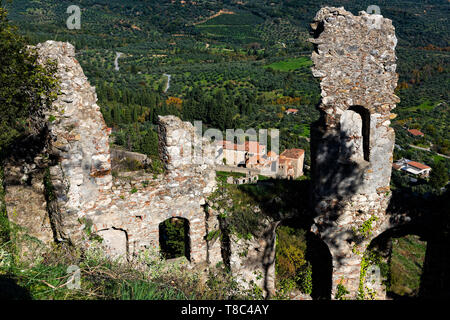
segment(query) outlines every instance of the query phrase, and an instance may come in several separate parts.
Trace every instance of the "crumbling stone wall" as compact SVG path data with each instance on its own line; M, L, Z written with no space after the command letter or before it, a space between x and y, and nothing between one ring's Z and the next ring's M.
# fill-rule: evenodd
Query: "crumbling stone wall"
M1 163L3 174L3 178L0 174L0 203L0 210L4 206L10 224L9 237L16 242L21 258L31 258L38 255L49 244L53 242L54 236L48 213L46 188L45 183L48 176L47 170L49 159L45 152L48 141L46 125L37 123L34 134L27 136L8 150L8 158ZM35 118L44 117L39 115Z
M262 221L262 228L258 235L249 239L242 238L230 231L229 226L224 225L219 216L225 212L224 208L215 203L213 199L209 199L207 209L208 217L207 221L209 238L208 243L209 263L213 266L221 262L227 266L239 285L246 289L251 289L255 286L261 288L263 297L272 297L275 293L275 264L276 242L276 229L279 223L268 217ZM252 209L256 215L262 214L260 206L254 206ZM230 198L225 205L230 207L234 204Z
M313 75L321 80L322 100L320 105L321 117L312 132L312 168L314 183L313 197L315 211L317 215L312 231L320 235L328 246L333 259L332 295L334 299L339 283L349 291L351 297L355 298L360 288L360 276L362 257L370 241L389 227L389 220L385 213L390 197L390 180L394 142L394 132L390 125L390 120L396 116L390 112L400 100L394 93L397 83L395 47L397 43L394 26L390 20L378 15L370 15L363 11L357 17L341 8L326 7L319 11L311 25L314 38L309 40L316 46L311 58L314 62ZM378 299L383 297L382 289L377 291Z
M57 241L65 241L80 247L90 247L93 236L101 236L106 252L112 256L130 259L142 249L152 247L159 248L159 224L175 216L189 220L190 262L200 263L207 261L206 224L204 208L205 200L215 187L214 150L207 139L200 136L191 124L172 116L159 117L159 148L166 172L158 176L144 174L125 177L113 178L111 172L111 160L109 144L111 129L106 126L98 105L95 90L89 83L75 57L74 47L68 43L49 41L36 46L40 61L51 59L56 61L58 66L57 75L60 81L60 93L43 120L42 145L36 153L40 157L31 157L30 161L12 162L5 167L6 200L8 213L18 213L21 223L38 225L39 220L45 220L46 212L50 212L46 226L52 225L51 231L40 235L43 241L55 237ZM24 197L28 190L32 193L26 197L33 205L26 204ZM33 169L33 175L25 174ZM47 161L39 161L43 156ZM36 163L41 163L36 170ZM10 181L18 182L11 185Z

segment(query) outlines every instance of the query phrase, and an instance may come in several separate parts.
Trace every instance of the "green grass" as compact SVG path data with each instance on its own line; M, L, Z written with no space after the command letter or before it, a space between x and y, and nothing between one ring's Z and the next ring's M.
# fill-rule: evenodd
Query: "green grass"
M434 161L434 163L437 163L441 161L445 161L447 159L443 157L438 155L433 155L432 157Z
M426 111L430 111L434 109L439 103L440 102L431 102L428 100L423 102L420 105L407 108L406 108L401 111L419 111L417 110Z
M426 247L426 242L421 241L419 237L414 235L410 235L397 239L393 239L393 245L391 265L391 292L401 296L416 297L419 291L422 269L425 257Z
M250 13L243 12L230 15L231 14L225 14L212 19L204 23L195 26L202 33L207 36L215 38L219 38L232 39L243 43L257 41L261 41L260 37L255 28L258 25L264 22L263 19Z
M155 283L142 280L134 280L136 281L127 282L125 281L120 284L119 289L119 296L120 300L184 300L189 299L183 292L173 287L168 285ZM193 295L190 299L196 299Z
M303 127L303 131L301 135L301 136L309 138L310 136L310 125L302 125Z
M312 65L312 61L309 58L305 57L301 57L297 58L293 58L286 60L275 62L269 65L264 66L264 68L270 68L274 70L287 72L291 71L296 70L302 67L308 67Z

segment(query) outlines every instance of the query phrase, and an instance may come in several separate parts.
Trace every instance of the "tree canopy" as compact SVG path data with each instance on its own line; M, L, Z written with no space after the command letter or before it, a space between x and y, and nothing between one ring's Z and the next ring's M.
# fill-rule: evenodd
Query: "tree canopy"
M35 116L42 110L50 107L53 100L56 96L55 90L57 85L57 81L54 76L56 64L49 62L44 67L37 62L37 54L32 48L28 48L25 39L19 35L14 26L10 25L7 18L7 13L3 6L3 1L0 1L0 114L0 155L4 153L5 148L19 138L31 133L34 127L33 117Z

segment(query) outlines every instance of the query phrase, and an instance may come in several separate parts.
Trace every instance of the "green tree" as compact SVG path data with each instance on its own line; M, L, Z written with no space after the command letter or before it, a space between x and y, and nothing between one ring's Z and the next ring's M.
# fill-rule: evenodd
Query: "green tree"
M9 24L7 17L7 13L4 7L4 1L0 1L0 121L0 154L2 154L6 147L19 138L32 133L35 127L35 121L32 120L42 109L49 108L56 97L56 91L57 81L54 75L56 68L56 64L48 61L44 67L37 62L37 53L32 49L28 49L24 38L18 35L17 29Z
M430 185L435 189L439 189L445 186L447 183L449 179L448 170L447 170L443 161L438 161L433 167L430 176Z
M158 136L157 134L154 130L150 129L144 134L143 139L141 147L141 152L148 155L149 156L158 156Z

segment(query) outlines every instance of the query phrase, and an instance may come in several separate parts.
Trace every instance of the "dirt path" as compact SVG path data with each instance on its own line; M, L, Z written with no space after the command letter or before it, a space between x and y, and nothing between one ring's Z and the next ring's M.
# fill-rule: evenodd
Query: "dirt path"
M116 57L114 63L116 72L117 71L119 71L120 67L119 69L118 59L124 54L120 52L116 52Z
M222 9L217 13L203 20L193 23L193 25L196 25L204 23L208 21L224 14L235 14L235 12L226 9Z

